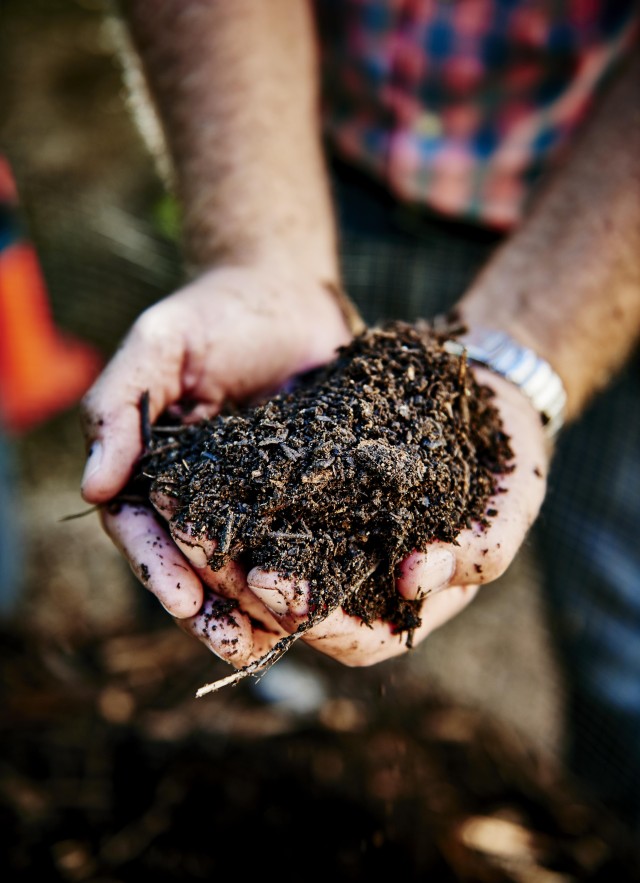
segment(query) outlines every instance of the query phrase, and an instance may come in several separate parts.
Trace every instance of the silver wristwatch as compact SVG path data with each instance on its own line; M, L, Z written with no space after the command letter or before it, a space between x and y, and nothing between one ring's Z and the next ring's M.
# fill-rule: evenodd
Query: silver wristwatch
M468 362L485 366L516 385L530 400L541 416L547 435L552 439L563 425L566 400L566 392L561 379L547 361L543 359L532 350L518 343L505 332L479 328L473 328L451 343L465 348Z

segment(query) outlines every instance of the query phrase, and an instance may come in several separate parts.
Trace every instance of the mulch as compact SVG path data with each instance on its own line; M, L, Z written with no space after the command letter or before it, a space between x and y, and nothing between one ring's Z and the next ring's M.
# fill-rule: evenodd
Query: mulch
M217 544L209 563L215 571L232 560L306 580L310 588L310 617L281 647L282 652L303 632L339 607L368 624L379 618L391 624L394 633L405 633L408 647L420 623L419 600L404 600L394 586L399 562L416 549L427 551L432 541L452 542L472 521L486 527L496 512L488 503L500 491L500 477L510 470L513 455L489 388L478 384L467 367L465 350L447 349L449 333L436 332L428 323L393 322L363 331L326 366L297 380L292 387L262 404L229 411L197 424L142 426L149 445L126 496L138 491L145 500L152 489L173 500L176 510L171 523Z

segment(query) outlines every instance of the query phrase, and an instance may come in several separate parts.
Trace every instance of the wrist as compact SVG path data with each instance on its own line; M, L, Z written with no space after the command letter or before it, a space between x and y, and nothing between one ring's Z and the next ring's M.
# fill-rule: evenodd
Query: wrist
M552 441L564 425L567 397L564 384L549 362L530 347L524 345L502 329L477 326L462 332L450 345L453 349L460 347L466 354L467 359L471 365L480 366L503 378L517 388L529 401L539 416L547 438Z
M291 307L310 308L310 320L318 307L322 313L337 313L350 335L361 333L365 328L365 324L356 306L346 293L342 285L335 251L323 256L317 252L311 260L293 248L286 253L261 247L254 250L247 249L242 255L227 255L225 259L206 264L192 264L187 267L187 273L192 281L211 275L217 279L228 274L248 274L259 282L265 280L264 296L266 301L275 290L287 292L294 302Z
M183 288L172 296L175 309L175 327L180 327L186 318L200 315L202 336L210 342L219 329L234 329L247 344L262 341L260 345L272 352L278 351L285 365L294 365L296 371L307 370L332 359L337 347L347 344L356 331L340 298L340 284L329 278L316 278L305 265L285 267L275 262L258 262L245 265L217 265L197 275ZM187 335L193 334L194 329L190 327L182 332Z
M213 226L201 221L198 225L183 226L182 248L188 273L198 275L210 269L220 266L237 266L249 269L257 267L298 278L302 272L331 279L337 279L339 275L339 265L336 242L329 231L325 232L318 230L308 233L302 229L279 232L277 218L271 218L269 229L263 230L256 225L249 229L247 224L234 224L230 218L220 227L219 221Z

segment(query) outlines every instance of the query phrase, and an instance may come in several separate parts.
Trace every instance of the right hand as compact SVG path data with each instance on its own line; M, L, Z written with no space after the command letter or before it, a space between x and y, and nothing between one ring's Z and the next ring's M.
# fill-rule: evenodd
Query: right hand
M192 283L145 311L132 327L122 345L83 400L82 409L84 430L89 453L82 484L83 498L93 504L109 504L125 486L142 451L140 397L148 390L151 423L168 408L180 409L180 402L196 403L183 418L191 421L214 416L226 401L251 401L274 392L289 378L333 359L337 348L352 337L331 287L304 274L288 274L270 267L226 267L209 270ZM193 616L203 605L204 591L201 578L173 542L165 524L151 507L124 504L102 510L103 525L145 586L153 592L170 614L180 619Z

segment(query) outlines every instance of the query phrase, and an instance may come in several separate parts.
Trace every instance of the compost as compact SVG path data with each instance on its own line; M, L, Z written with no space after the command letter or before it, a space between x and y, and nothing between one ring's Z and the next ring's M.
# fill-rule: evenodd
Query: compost
M231 559L308 581L310 592L310 614L306 629L339 607L368 623L381 618L405 636L410 647L413 632L420 624L419 601L404 600L394 588L397 565L415 549L427 550L432 541L455 542L460 531L474 522L486 527L495 511L487 505L500 489L500 476L511 469L512 452L489 388L478 384L467 367L464 349L453 347L429 325L396 322L362 332L327 366L305 375L276 397L257 406L226 412L198 424L175 427L158 424L150 429L148 450L141 462L137 480L146 482L145 492L158 491L176 501L175 525L218 544L209 564L215 571Z

